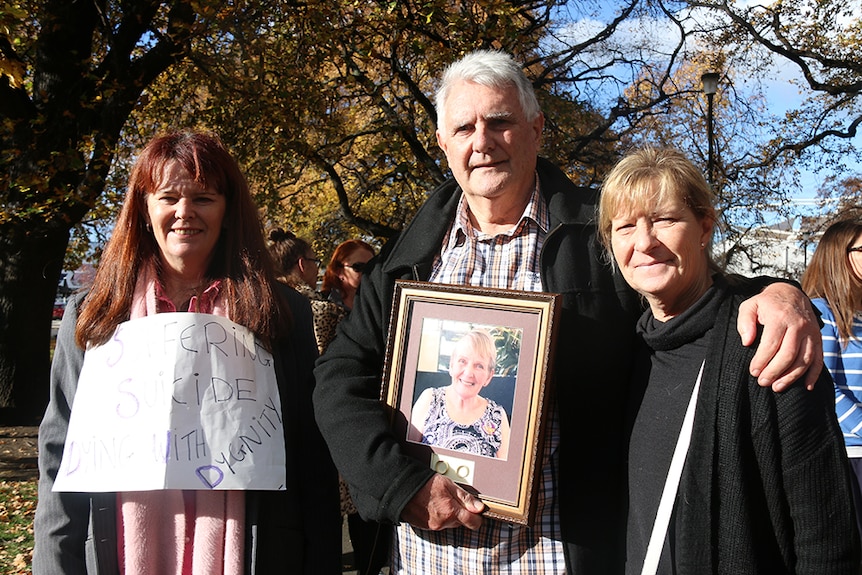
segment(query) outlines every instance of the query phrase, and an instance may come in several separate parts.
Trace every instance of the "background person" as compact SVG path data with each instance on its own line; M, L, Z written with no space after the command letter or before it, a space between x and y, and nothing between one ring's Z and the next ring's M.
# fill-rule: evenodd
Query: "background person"
M716 217L711 191L701 172L677 150L648 148L628 154L608 174L602 188L598 226L626 282L646 299L650 306L638 323L639 341L631 383L628 429L628 505L626 573L760 573L766 575L786 573L859 573L860 552L845 454L832 403L828 372L824 369L813 391L808 391L800 380L780 394L759 386L747 370L754 351L741 345L734 328L745 291L726 280L709 255ZM679 440L690 438L690 447L679 452L685 463L677 476L671 463ZM657 532L656 565L648 570L647 550ZM667 511L668 524L661 523L660 500L676 501ZM671 478L680 476L678 492L667 486ZM689 413L694 417L691 428L682 423Z
M282 228L278 227L270 230L268 234L268 246L275 262L280 280L298 291L308 288L316 289L321 261L315 254L310 244L305 240Z
M325 272L321 291L323 295L348 310L352 309L356 292L361 282L363 273L368 262L374 255L374 249L370 244L358 239L352 239L341 243L335 249Z
M546 574L608 575L620 571L622 534L620 501L623 434L620 406L625 405L635 322L641 311L639 299L618 274L612 274L595 234L596 191L575 186L559 168L538 156L544 120L530 81L509 54L485 50L469 53L445 70L437 92L438 140L454 176L431 193L408 226L367 266L356 304L316 367L315 414L339 469L350 485L358 510L366 517L397 524L391 567L394 573L447 575L454 571L542 572ZM395 282L398 278L562 294L562 308L553 371L555 382L546 439L540 449L541 465L535 524L529 528L484 517L481 501L404 452L391 429L380 393ZM819 367L820 330L800 291L784 284L770 286L741 311L740 330L747 344L755 338L758 317L767 325L752 368L767 386L797 379L812 361Z
M862 423L862 410L858 407L862 401L862 318L859 314L862 310L862 222L854 219L835 222L823 234L802 280L802 286L820 312L823 323L822 332L824 351L824 362L834 380L835 408L854 478L853 489L857 521L862 529Z
M310 303L313 317L314 333L319 353L322 354L334 336L337 325L349 311L342 306L330 300L315 289L321 260L317 258L308 242L281 228L273 228L268 235L268 243L269 249L280 271L280 279L306 297Z
M504 408L495 402L479 395L490 382L495 374L496 356L496 347L490 335L482 330L471 330L459 339L453 350L449 367L451 382L449 386L425 389L411 409L411 426L421 434L421 443L506 460L508 452L510 433L509 418Z
M133 168L124 202L90 291L77 297L67 308L59 332L51 374L51 398L39 431L39 495L36 513L33 570L36 575L95 573L176 574L199 573L222 575L288 573L308 575L340 573L340 525L337 506L337 475L312 416L313 362L316 356L309 306L304 298L276 282L255 206L238 165L216 136L203 133L181 132L155 138L143 149ZM222 315L250 329L272 351L283 416L287 487L285 491L183 490L107 493L52 492L61 458L86 347L106 343L121 322L158 313L179 311Z
M318 337L317 342L321 355L334 337L338 325L351 309L365 266L374 255L374 248L363 240L354 239L341 242L335 249L323 275L323 284L320 301L314 301L311 306L314 313L315 331ZM386 565L389 552L389 541L392 535L391 526L361 519L354 505L347 485L342 479L340 483L341 495L341 514L347 517L347 527L353 547L353 554L357 572L375 575Z

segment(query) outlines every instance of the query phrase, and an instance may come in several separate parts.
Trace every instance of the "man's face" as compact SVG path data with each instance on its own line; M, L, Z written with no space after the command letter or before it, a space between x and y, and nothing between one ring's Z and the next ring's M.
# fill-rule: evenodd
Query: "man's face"
M534 181L536 162L545 117L541 113L532 121L527 120L521 108L516 88L512 85L502 89L483 86L472 82L461 81L452 85L445 103L444 124L437 131L438 144L446 155L450 169L469 200L473 196L491 199L507 196L528 194Z

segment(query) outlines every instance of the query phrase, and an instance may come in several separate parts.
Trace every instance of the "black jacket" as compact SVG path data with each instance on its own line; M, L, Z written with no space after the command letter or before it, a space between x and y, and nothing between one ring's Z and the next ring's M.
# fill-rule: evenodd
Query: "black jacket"
M760 386L747 370L757 347L743 347L735 329L739 305L751 293L727 286L725 300L715 321L699 394L692 438L676 504L676 561L679 574L832 574L860 572L860 551L846 453L835 413L833 384L825 366L812 392L805 389L800 380L782 394Z
M550 211L551 225L540 258L543 290L563 294L563 308L554 364L555 396L561 427L559 487L562 529L570 569L582 575L607 575L621 570L620 456L622 448L622 412L607 406L620 405L626 393L635 322L641 310L637 297L618 274L612 274L596 234L595 215L596 192L575 186L558 168L540 158L537 167L542 193ZM396 278L427 280L449 224L453 221L461 190L452 179L433 192L407 228L374 259L363 277L358 299L349 317L338 325L338 334L316 367L315 415L339 470L351 486L357 508L367 518L397 523L404 506L432 475L432 470L403 453L389 427L386 413L379 400L388 326Z

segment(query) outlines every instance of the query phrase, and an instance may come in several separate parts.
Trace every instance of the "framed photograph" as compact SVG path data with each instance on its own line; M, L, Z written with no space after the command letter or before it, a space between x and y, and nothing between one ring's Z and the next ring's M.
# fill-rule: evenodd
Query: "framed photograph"
M487 506L486 515L522 525L532 525L540 474L542 441L544 437L552 361L561 295L400 280L396 281L381 399L392 409L392 426L407 452L477 495Z

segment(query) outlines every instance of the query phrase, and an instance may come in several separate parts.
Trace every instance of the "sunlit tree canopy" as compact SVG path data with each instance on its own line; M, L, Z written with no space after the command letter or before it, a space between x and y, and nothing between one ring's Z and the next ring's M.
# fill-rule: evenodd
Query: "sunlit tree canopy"
M612 164L630 148L646 144L678 146L705 171L710 159L727 241L740 241L771 212L793 217L789 197L818 190L849 191L859 163L856 129L860 120L860 7L857 0L787 1L756 4L710 1L621 0L617 2L537 0L327 2L178 0L0 0L0 334L0 362L0 408L24 404L10 389L46 379L47 331L59 271L85 260L95 261L112 225L136 151L156 133L179 128L207 129L218 133L239 158L259 202L263 222L290 229L313 242L318 255L327 257L338 242L358 236L380 245L404 227L429 192L449 176L444 156L436 146L435 81L445 66L470 50L487 47L512 52L533 82L547 119L542 154L561 165L576 183L597 187ZM714 147L709 155L706 99L699 78L707 71L720 73L719 87L712 100Z

